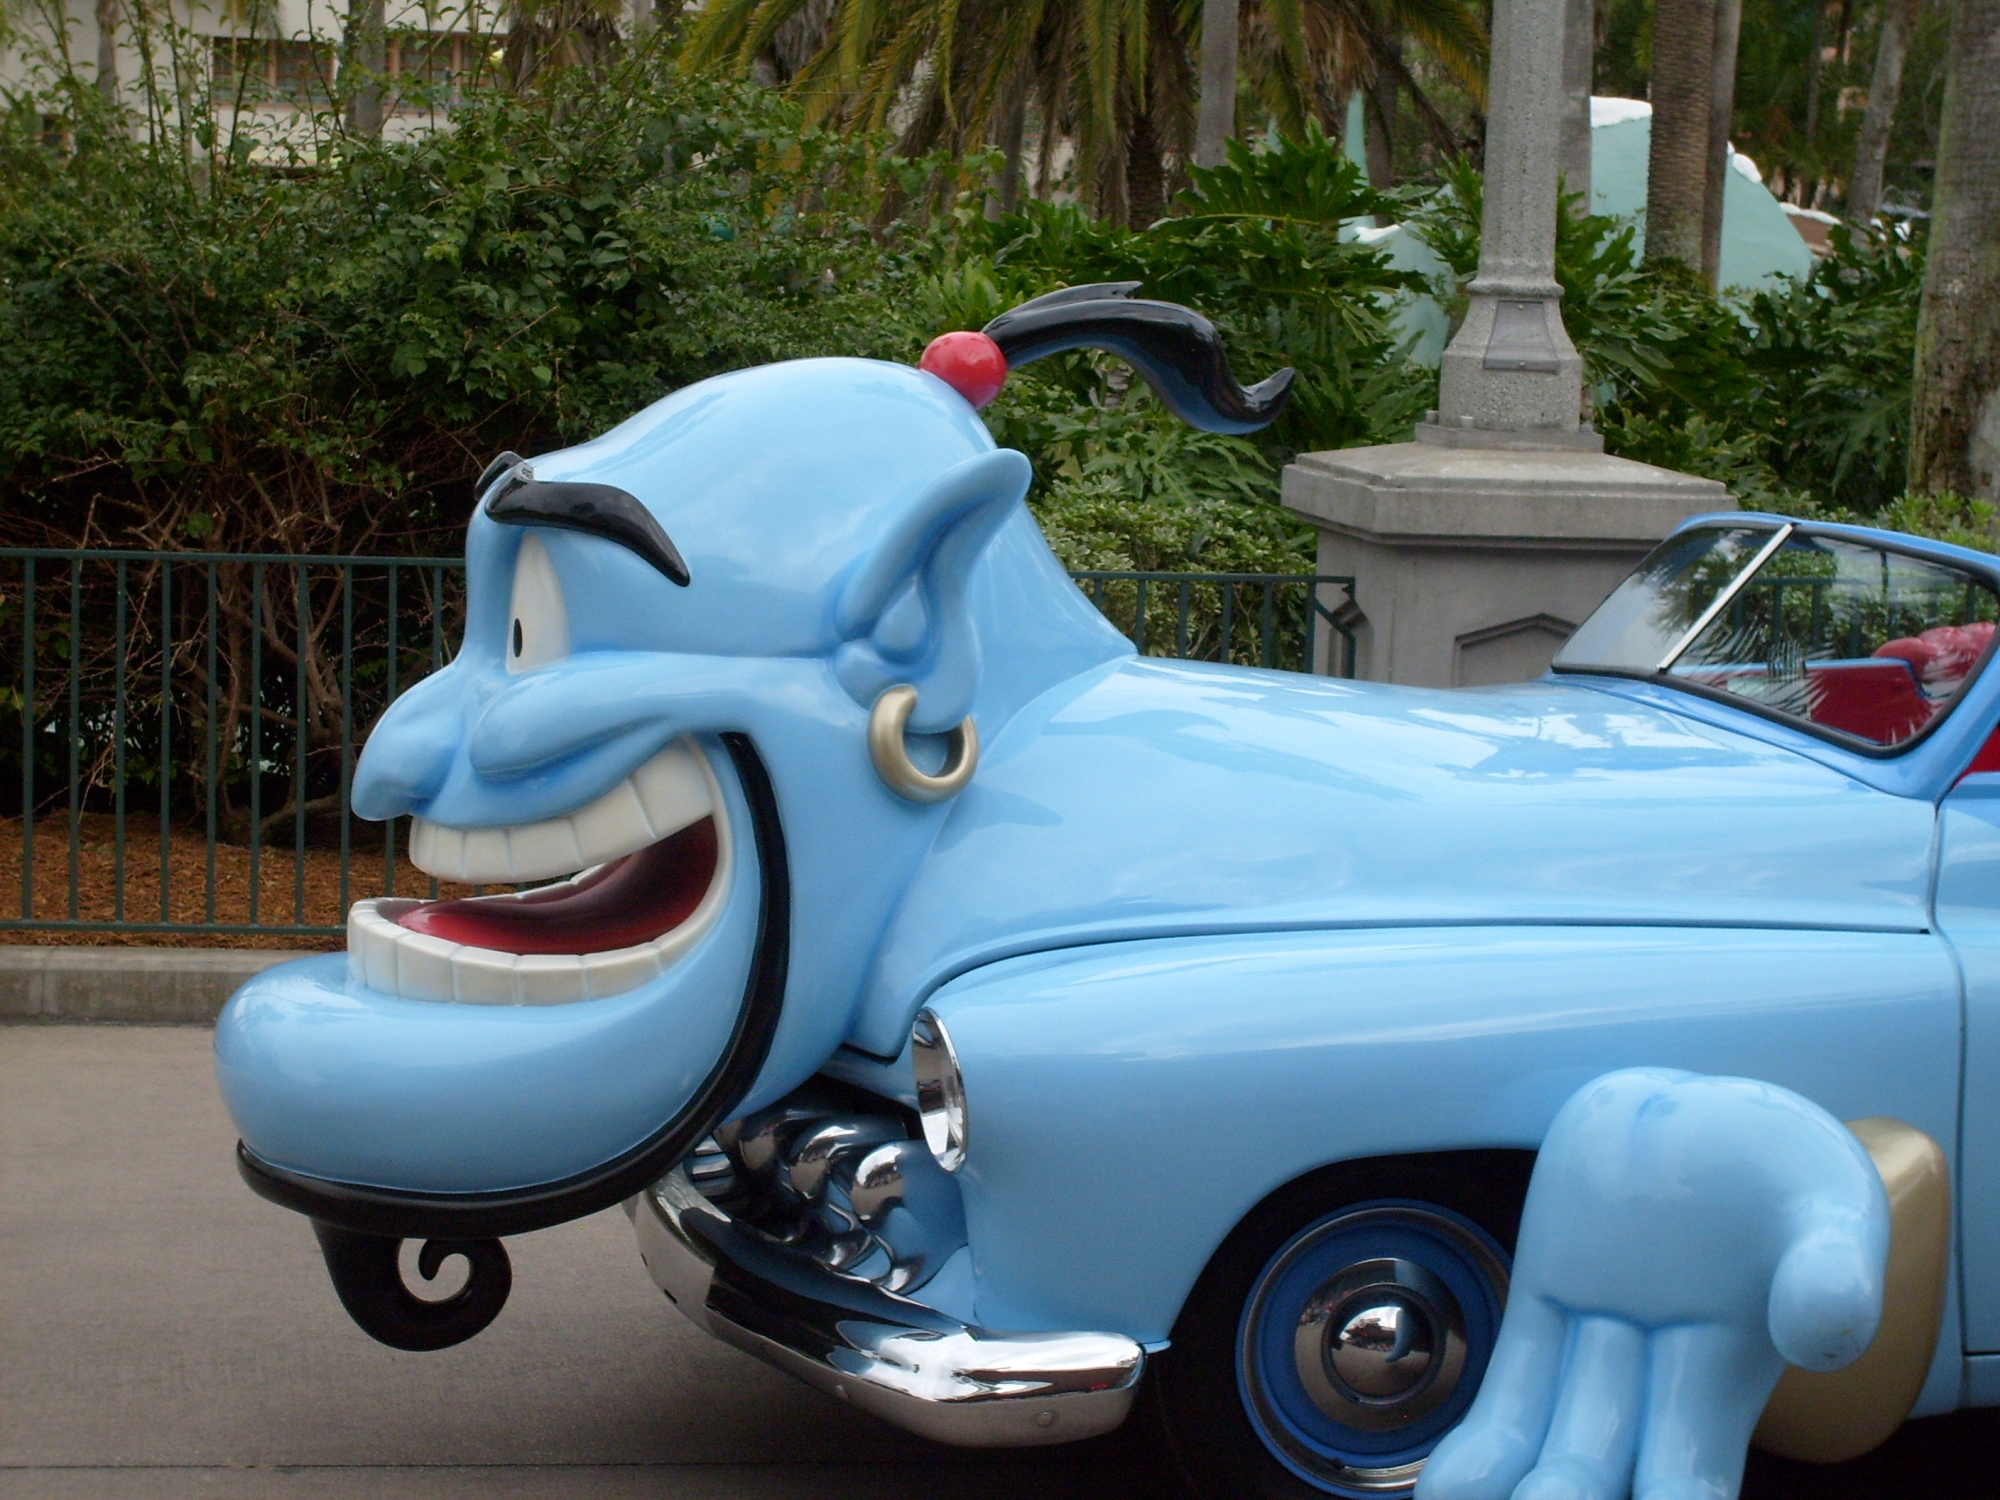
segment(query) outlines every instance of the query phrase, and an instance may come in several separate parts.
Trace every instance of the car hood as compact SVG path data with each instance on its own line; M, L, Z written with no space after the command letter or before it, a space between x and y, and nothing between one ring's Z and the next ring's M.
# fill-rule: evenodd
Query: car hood
M885 938L850 1042L880 1056L900 1050L915 1004L944 980L997 957L1083 943L1223 931L1428 924L1653 924L1921 930L1927 926L1931 806L1876 791L1833 769L1763 741L1581 685L1548 680L1497 688L1440 691L1128 658L1050 692L1007 725L948 819Z

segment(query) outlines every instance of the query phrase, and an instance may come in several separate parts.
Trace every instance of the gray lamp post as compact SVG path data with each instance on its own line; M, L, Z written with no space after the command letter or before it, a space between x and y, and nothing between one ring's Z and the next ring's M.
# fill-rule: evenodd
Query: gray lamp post
M1554 270L1558 167L1565 103L1563 71L1566 0L1504 0L1495 6L1488 91L1489 106L1480 261L1463 323L1442 357L1437 423L1454 434L1470 429L1483 441L1498 433L1530 435L1538 443L1602 448L1579 428L1583 364L1564 328Z
M1318 570L1357 579L1348 621L1358 639L1360 676L1436 687L1494 683L1538 676L1567 635L1656 541L1689 515L1734 507L1723 485L1604 454L1602 437L1581 420L1582 362L1564 328L1554 268L1558 163L1574 76L1565 84L1565 12L1587 17L1589 8L1562 0L1495 0L1481 255L1463 322L1441 359L1439 406L1406 443L1301 455L1284 472L1284 503L1319 528Z

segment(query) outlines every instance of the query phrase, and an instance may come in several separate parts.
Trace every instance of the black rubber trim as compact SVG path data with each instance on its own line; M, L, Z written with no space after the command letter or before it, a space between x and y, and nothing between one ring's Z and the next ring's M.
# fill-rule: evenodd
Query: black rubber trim
M413 1295L403 1280L399 1264L400 1239L358 1233L317 1221L313 1225L330 1278L341 1302L357 1326L384 1345L412 1352L435 1351L465 1342L484 1330L506 1305L512 1286L511 1260L499 1239L426 1240L419 1253L418 1271L426 1282L434 1281L447 1257L462 1256L468 1261L467 1281L456 1293L433 1301Z
M411 1192L336 1182L294 1173L261 1160L239 1140L236 1159L243 1178L260 1196L322 1223L367 1234L391 1237L464 1240L520 1234L588 1216L633 1196L673 1167L741 1101L762 1068L781 1014L789 964L789 877L782 825L768 771L747 735L722 735L748 802L761 877L758 937L735 1029L718 1063L687 1105L649 1139L615 1159L564 1180L498 1192L470 1194Z

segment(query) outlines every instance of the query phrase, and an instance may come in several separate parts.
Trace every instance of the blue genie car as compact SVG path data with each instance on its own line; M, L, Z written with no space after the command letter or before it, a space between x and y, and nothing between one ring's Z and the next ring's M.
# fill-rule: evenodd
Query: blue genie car
M477 1334L507 1300L507 1237L624 1203L654 1281L694 1322L857 1406L946 1443L1043 1445L1105 1433L1146 1396L1194 1485L1209 1496L1400 1495L1466 1410L1492 1354L1520 1207L1538 1147L1564 1100L1606 1070L1642 1065L1769 1079L1846 1119L1892 1119L1941 1143L1958 1196L1956 1243L1926 1278L1933 1318L1857 1399L1878 1423L2000 1400L2000 679L1990 670L2000 559L1872 530L1733 513L1688 521L1578 631L1541 681L1441 692L1138 657L1072 586L1022 504L1031 474L979 421L964 372L830 358L750 369L678 391L592 443L488 470L469 532L467 632L457 660L401 697L371 734L352 792L363 817L412 816L411 858L440 878L532 887L482 899L358 903L347 953L288 962L245 985L218 1024L216 1064L251 1186L312 1219L340 1299L370 1334L403 1348L439 1348ZM1222 431L1270 420L1287 378L1237 387L1205 321L1114 285L1030 303L987 330L1004 363L1089 343L1127 356L1176 411ZM468 1279L448 1298L417 1297L396 1269L402 1239L423 1239L422 1274L463 1255Z

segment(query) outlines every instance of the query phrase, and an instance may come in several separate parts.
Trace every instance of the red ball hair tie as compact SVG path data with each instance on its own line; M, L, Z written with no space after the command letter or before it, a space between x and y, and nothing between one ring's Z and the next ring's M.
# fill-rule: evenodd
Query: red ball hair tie
M996 342L983 332L958 331L943 334L931 341L919 361L919 368L946 382L976 409L982 408L999 394L1008 372L1008 360Z

